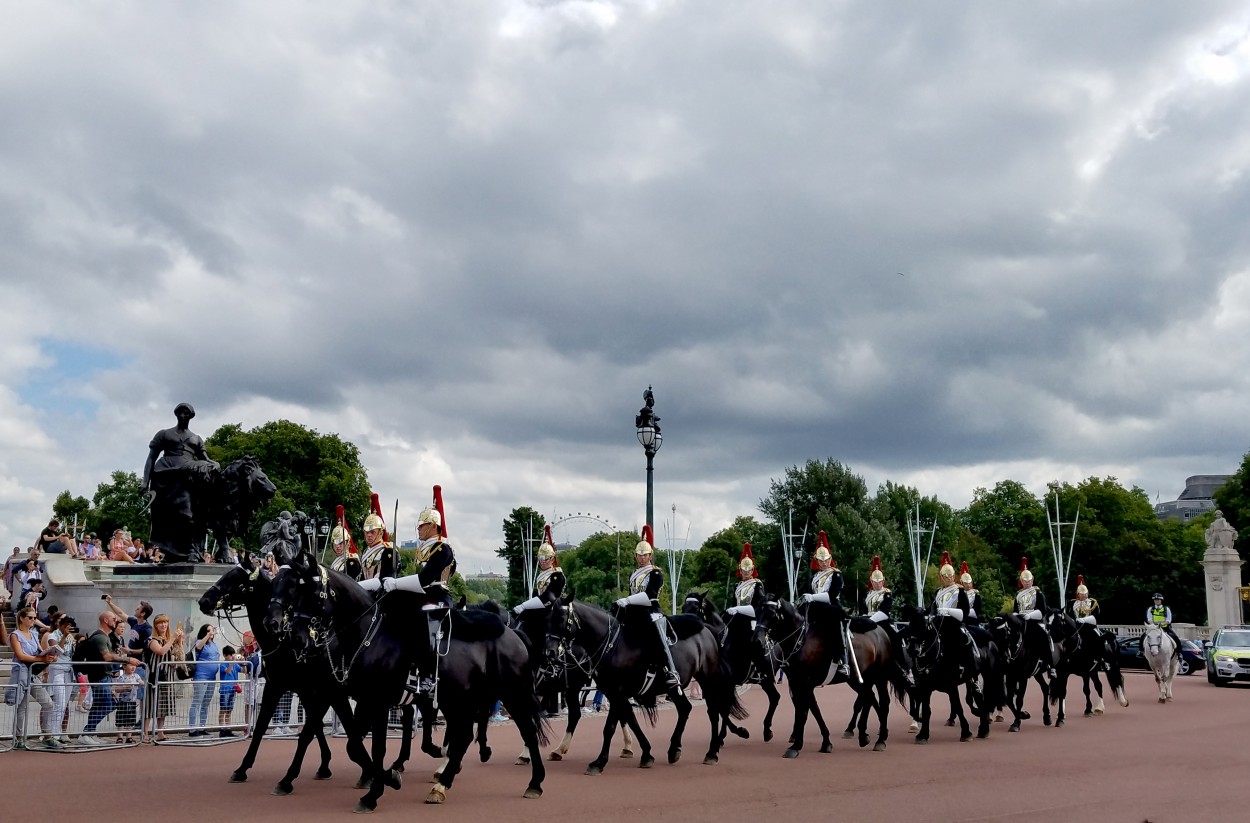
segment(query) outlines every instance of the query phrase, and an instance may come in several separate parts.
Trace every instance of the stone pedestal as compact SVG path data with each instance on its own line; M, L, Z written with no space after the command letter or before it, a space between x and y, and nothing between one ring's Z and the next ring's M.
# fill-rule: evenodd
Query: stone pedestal
M222 643L238 647L241 643L241 633L250 628L244 612L234 614L233 624L217 617L203 615L198 609L198 598L232 567L219 564L181 564L158 566L110 561L81 561L63 555L45 554L41 558L45 571L45 587L49 593L43 604L42 612L49 605L58 605L62 611L75 617L81 631L88 633L96 629L98 615L108 607L102 600L102 595L109 594L117 606L132 615L141 600L153 605L154 614L168 614L171 620L171 629L181 621L188 636L194 637L200 625L208 621L218 626Z
M1244 563L1233 548L1209 545L1202 562L1205 572L1205 584L1207 615L1207 625L1213 629L1242 622L1242 606L1238 590L1242 584L1242 567Z

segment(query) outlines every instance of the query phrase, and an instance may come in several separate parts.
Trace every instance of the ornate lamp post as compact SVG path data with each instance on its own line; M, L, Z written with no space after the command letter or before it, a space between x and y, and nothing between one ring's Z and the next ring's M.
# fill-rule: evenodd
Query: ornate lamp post
M646 524L654 528L653 458L662 445L662 436L659 424L660 418L654 414L654 397L651 385L644 393L644 405L636 417L637 438L644 450L647 460Z

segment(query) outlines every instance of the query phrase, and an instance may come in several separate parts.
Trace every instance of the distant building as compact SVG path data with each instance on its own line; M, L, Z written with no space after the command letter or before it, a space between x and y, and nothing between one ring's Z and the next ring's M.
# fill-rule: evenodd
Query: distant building
M1216 490L1232 479L1233 475L1196 475L1186 478L1184 490L1177 500L1155 504L1154 510L1159 520L1174 519L1186 522L1203 513L1212 510L1216 507L1213 495Z
M473 580L490 580L507 581L508 579L507 575L495 572L480 572L482 573L464 575L466 579Z

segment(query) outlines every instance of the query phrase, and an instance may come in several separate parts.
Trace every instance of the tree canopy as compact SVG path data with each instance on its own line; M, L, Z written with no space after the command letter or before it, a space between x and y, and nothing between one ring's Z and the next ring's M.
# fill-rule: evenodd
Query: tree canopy
M345 517L359 538L361 523L368 512L370 491L369 481L357 447L335 434L321 434L311 428L286 420L277 420L245 431L240 424L224 424L206 440L206 448L210 457L224 465L242 456L253 454L277 489L277 495L254 517L253 526L246 539L249 545L259 545L259 525L276 518L279 512L300 510L313 517L332 518L337 505L345 506Z

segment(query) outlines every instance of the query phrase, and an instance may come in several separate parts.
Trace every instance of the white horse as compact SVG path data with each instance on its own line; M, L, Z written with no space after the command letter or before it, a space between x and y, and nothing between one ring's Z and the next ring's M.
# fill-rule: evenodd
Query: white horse
M1142 636L1141 648L1148 664L1154 675L1159 688L1159 702L1164 703L1173 700L1172 684L1179 668L1175 642L1162 628L1156 625L1150 625Z

